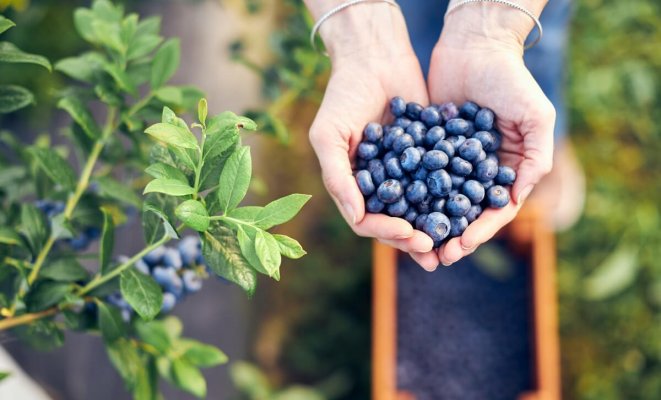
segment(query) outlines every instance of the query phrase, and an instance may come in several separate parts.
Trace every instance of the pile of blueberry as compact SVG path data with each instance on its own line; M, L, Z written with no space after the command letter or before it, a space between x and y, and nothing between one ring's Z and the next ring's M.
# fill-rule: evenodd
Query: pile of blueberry
M84 228L73 237L64 239L58 241L56 245L65 244L75 251L82 251L87 249L91 243L100 238L101 230L97 227L93 226L89 226ZM59 214L64 212L65 206L64 202L60 201L42 200L37 200L34 205L47 216L46 217L50 220Z
M385 126L372 122L365 127L363 141L358 145L355 177L359 188L366 200L366 211L372 213L383 213L395 217L402 217L418 229L429 235L434 240L434 247L438 247L447 239L461 235L470 223L477 219L485 207L502 208L510 202L510 194L506 187L514 182L517 173L509 166L500 166L496 152L501 145L501 134L495 129L495 116L492 110L481 107L473 102L467 102L459 108L453 103L425 107L413 102L406 103L401 97L394 97L390 103L390 110L395 119L393 123Z
M134 266L141 272L147 275L151 275L163 290L163 300L161 312L166 313L172 310L175 305L187 295L199 291L202 286L203 280L207 275L205 264L201 251L201 244L198 236L185 236L178 244L177 248L165 246L158 247L136 262ZM120 309L124 319L129 320L133 312L130 305L123 299L119 291L109 296L106 300ZM122 262L127 261L128 257L120 256L117 261Z

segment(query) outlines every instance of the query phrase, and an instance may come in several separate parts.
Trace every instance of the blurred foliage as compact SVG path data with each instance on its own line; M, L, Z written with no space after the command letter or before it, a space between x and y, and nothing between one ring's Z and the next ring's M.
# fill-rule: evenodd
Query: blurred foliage
M612 0L582 0L577 2L571 35L570 81L568 89L572 138L588 178L587 204L584 217L571 231L560 236L559 280L564 388L567 398L608 400L613 399L654 399L661 394L661 244L659 205L661 198L661 52L661 5L658 1L638 0L623 2Z

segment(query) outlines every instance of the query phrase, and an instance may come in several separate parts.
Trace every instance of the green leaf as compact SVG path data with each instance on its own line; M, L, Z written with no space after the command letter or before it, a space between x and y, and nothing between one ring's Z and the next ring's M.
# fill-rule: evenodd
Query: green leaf
M89 275L83 266L73 257L68 257L64 258L61 258L51 261L44 265L39 274L39 278L50 279L55 281L68 282L73 282L86 280Z
M9 113L25 107L34 103L34 97L30 91L22 87L14 85L0 85L0 114L5 113Z
M132 60L137 59L146 55L153 51L161 42L162 42L163 38L156 34L148 34L135 37L131 43L128 50L127 55L127 60Z
M135 96L138 94L137 89L135 85L127 73L115 64L105 64L104 69L113 79L119 88Z
M29 312L34 312L43 310L55 305L64 299L65 295L71 292L72 287L70 283L65 282L47 281L39 281L30 288L30 290L25 297L25 303Z
M154 57L152 66L151 83L152 90L160 87L169 80L179 67L180 57L180 41L176 37L167 41L159 48Z
M0 16L0 33L2 33L8 29L15 26L15 23L9 19L1 15Z
M101 195L111 198L130 205L140 208L142 204L142 200L132 189L129 185L119 182L108 175L102 177L97 177L94 181L97 185Z
M245 196L249 187L252 171L252 165L250 151L249 147L243 146L236 150L228 159L220 175L219 181L218 202L224 213L237 207Z
M281 263L281 256L278 243L271 234L262 230L257 230L255 240L255 249L261 263L267 271L269 275L277 280L279 279L279 270Z
M272 395L270 385L267 378L261 370L249 363L241 361L232 362L230 369L230 375L235 387L242 393L247 394L252 399L263 399L270 398Z
M59 61L54 65L54 69L61 72L70 77L77 80L88 83L92 83L95 78L103 69L106 62L105 58L100 54L96 52L88 52L76 57L65 58Z
M0 62L11 63L26 63L39 65L50 71L52 70L51 64L45 57L37 55L26 53L22 51L12 43L6 42L0 42Z
M21 227L20 231L25 237L29 245L33 255L35 256L39 253L50 233L44 214L32 204L23 204L21 208Z
M160 286L149 276L143 274L133 268L129 268L122 272L120 278L120 288L123 297L140 316L143 320L151 320L159 313L162 305L162 292Z
M145 360L141 357L137 348L128 339L120 338L114 342L106 344L106 350L111 362L122 378L128 390L134 393L134 398L148 399L152 399L149 392L150 388L144 384L149 381Z
M111 343L122 337L126 334L126 328L118 309L114 307L108 307L104 302L97 302L99 321L99 328L105 342L107 343Z
M257 216L254 220L255 225L263 229L268 229L276 225L282 224L292 219L308 201L311 197L310 195L298 194L292 194L276 200L268 204Z
M12 330L12 333L30 346L38 350L45 351L51 351L62 346L64 341L64 333L52 319L46 319L37 321L30 324L17 327Z
M165 103L170 104L177 105L181 105L183 100L182 90L180 88L173 86L166 86L155 90L154 94L157 99Z
M198 368L183 358L177 358L172 361L172 372L175 383L179 388L199 398L202 398L206 397L206 381Z
M234 209L228 213L228 216L233 218L252 223L259 214L263 209L263 207L255 206L244 206L246 207L241 207Z
M19 235L11 227L0 227L0 243L10 245L17 245L21 246L22 242Z
M185 174L178 169L170 165L160 162L158 162L153 164L146 168L145 172L151 176L158 179L167 179L180 181L187 184L189 182Z
M208 108L207 99L203 98L199 100L198 105L198 119L201 124L204 125L206 124L206 120L208 113Z
M227 363L228 359L227 355L221 351L221 350L214 346L202 343L198 341L190 339L179 339L177 347L183 349L184 353L183 354L184 358L195 366L203 368L216 366Z
M270 275L268 270L263 266L261 261L257 254L255 243L258 229L251 226L247 226L237 225L237 237L241 251L241 253L248 262L256 271L266 275Z
M199 232L203 232L208 229L210 222L209 216L205 207L200 201L190 199L183 202L176 208L175 215L187 226Z
M162 322L157 320L148 322L140 321L136 321L135 326L136 330L141 340L152 346L161 354L165 355L170 349L172 345L170 338Z
M60 100L57 105L58 107L67 111L74 120L91 139L95 140L101 136L101 131L89 110L85 106L78 98L71 96L67 96Z
M286 257L293 259L298 259L302 257L308 253L302 248L299 242L292 238L285 235L278 234L274 234L273 236L277 242L281 254Z
M188 130L188 126L184 120L176 116L176 114L168 106L164 106L162 111L161 122L165 124L169 124L177 126L184 129Z
M202 251L206 262L210 269L220 276L239 285L249 296L253 296L257 282L257 278L255 270L251 267L242 255L237 239L231 230L216 223L211 225L210 229L205 232L202 238Z
M115 228L112 215L105 209L101 208L104 220L102 234L99 249L99 264L102 275L108 273L114 245L114 230Z
M253 131L257 129L256 123L247 117L239 116L229 111L226 111L211 118L207 127L207 133L212 134L230 129L239 129L239 128Z
M74 11L74 25L77 31L82 38L89 42L96 43L96 35L93 29L92 24L94 17L94 13L89 9L83 8L79 8Z
M120 27L118 23L103 21L104 20L94 19L91 25L95 40L98 43L121 54L125 54L126 50L126 47L123 42L121 36Z
M639 269L638 250L623 243L587 277L584 282L584 295L587 299L594 300L603 300L611 297L621 292L634 283Z
M159 321L165 330L167 334L170 339L175 339L180 337L182 333L183 329L183 325L180 319L171 315L166 317Z
M75 172L68 162L54 150L49 148L42 148L34 146L29 149L30 153L34 158L38 165L48 177L52 179L55 183L60 185L70 191L75 189L77 182Z
M187 127L182 127L167 123L157 123L146 129L145 132L153 137L157 140L175 146L188 149L197 149L198 147L197 139Z
M64 239L71 238L74 236L72 224L65 218L64 212L58 214L51 218L51 234L54 238L59 239Z
M194 188L185 183L178 180L168 179L155 179L148 183L144 190L143 194L156 192L167 194L173 196L179 196L190 195L195 192Z
M144 233L146 242L150 244L159 240L166 234L171 238L178 238L179 236L171 222L174 216L174 211L177 200L173 197L160 194L149 194L143 205L143 211L142 220Z

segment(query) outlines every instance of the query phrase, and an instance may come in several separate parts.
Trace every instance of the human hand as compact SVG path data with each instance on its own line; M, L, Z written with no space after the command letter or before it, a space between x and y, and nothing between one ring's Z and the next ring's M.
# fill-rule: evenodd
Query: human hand
M362 138L364 126L370 121L385 122L389 100L397 95L424 105L428 103L427 90L420 67L411 47L403 18L399 10L386 4L372 4L368 7L350 7L325 22L320 33L324 39L334 67L320 108L310 130L310 140L320 162L324 184L346 221L358 235L375 238L382 242L406 252L430 252L434 242L425 234L416 230L404 219L391 217L381 214L366 214L364 201L352 173L351 161L355 158L356 149ZM361 25L350 35L354 21L358 21ZM362 17L355 13L366 13Z
M513 167L517 172L517 178L511 190L512 201L503 209L488 209L458 237L452 239L440 248L437 254L431 252L415 255L416 260L427 268L440 262L448 266L474 251L478 246L491 238L505 225L513 219L537 182L550 171L552 165L555 110L525 66L522 58L523 40L531 28L526 26L528 17L516 10L487 5L482 8L476 7L463 7L448 15L444 31L432 54L428 85L432 102L437 103L452 101L458 104L470 100L493 110L497 117L497 128L502 134L502 145L499 153L501 164ZM483 24L475 23L480 18L486 18Z

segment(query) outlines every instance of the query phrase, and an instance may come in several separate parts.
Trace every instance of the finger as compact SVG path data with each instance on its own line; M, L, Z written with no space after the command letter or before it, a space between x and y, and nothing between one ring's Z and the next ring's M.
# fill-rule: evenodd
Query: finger
M427 235L419 231L414 231L413 236L406 239L386 239L378 238L379 241L390 246L408 253L412 252L423 253L431 252L433 245L432 239Z
M434 272L439 264L439 259L437 253L433 251L429 251L424 253L412 252L410 254L411 258L415 261L424 269L429 272Z
M377 238L385 240L396 240L412 238L415 234L416 240L421 240L412 227L407 221L401 218L396 218L381 214L366 214L360 223L350 225L354 232L360 236Z

